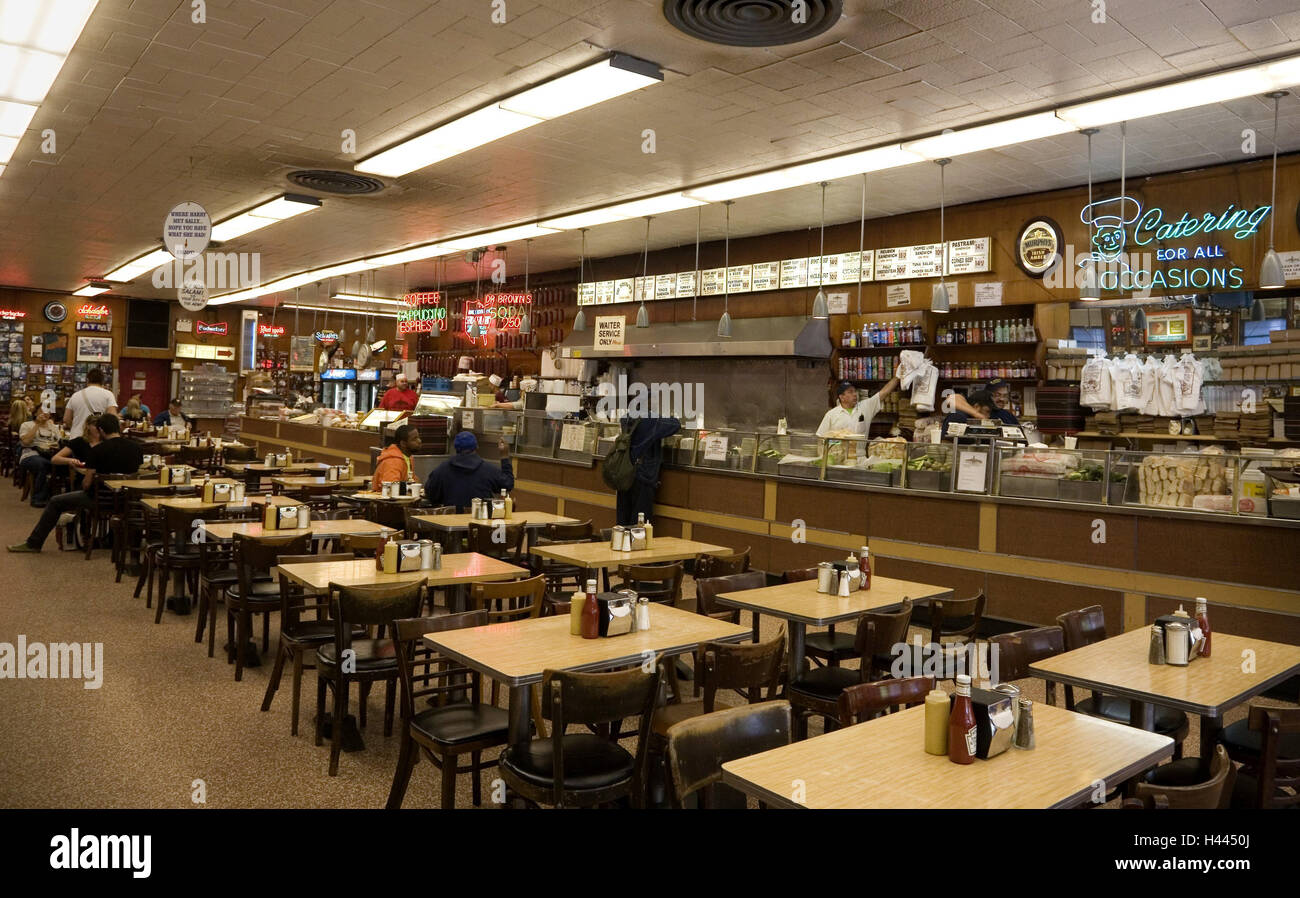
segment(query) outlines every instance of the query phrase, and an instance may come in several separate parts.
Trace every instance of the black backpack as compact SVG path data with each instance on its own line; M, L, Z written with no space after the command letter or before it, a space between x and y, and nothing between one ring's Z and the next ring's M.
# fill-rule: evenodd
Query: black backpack
M616 491L621 492L631 489L635 482L637 463L632 460L630 450L632 431L624 427L616 438L613 446L602 464L602 476L606 484Z

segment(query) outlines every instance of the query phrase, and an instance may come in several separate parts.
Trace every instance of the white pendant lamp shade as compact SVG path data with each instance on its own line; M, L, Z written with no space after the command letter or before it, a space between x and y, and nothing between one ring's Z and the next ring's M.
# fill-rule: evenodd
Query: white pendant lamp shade
M643 300L638 310L636 321L636 328L649 328L648 311Z
M941 282L932 287L932 299L930 311L936 313L945 314L950 311L950 301L947 283Z
M531 334L531 325L529 313L525 311L521 318L518 333L521 335L527 335Z
M1255 322L1261 322L1265 320L1265 313L1262 302L1257 296L1253 301L1250 310L1250 321Z
M579 308L574 320L573 327L573 332L582 332L586 330L585 310L583 308Z
M1088 259L1080 266L1079 283L1079 298L1084 301L1097 301L1101 299L1101 289L1095 260Z
M724 243L724 264L723 268L724 274L724 312L720 318L717 332L718 338L732 338L732 321L729 311L729 284L730 280L729 249L729 237L730 207L734 204L734 200L726 200L724 204L726 216Z
M1278 115L1280 99L1286 95L1287 91L1275 91L1268 94L1274 103L1273 154L1272 167L1272 206L1273 212L1269 217L1270 224L1269 245L1261 263L1258 286L1262 289L1277 289L1287 286L1280 259L1274 248L1274 237L1276 214L1276 182ZM1263 320L1262 308L1257 298L1252 307L1252 320L1257 321ZM1255 317L1255 309L1259 307L1259 317Z
M1145 313L1143 309L1139 308L1134 318L1134 328L1142 331L1146 331L1147 322Z
M1259 278L1259 288L1264 289L1278 289L1286 286L1286 281L1280 257L1271 246L1265 254L1262 261Z
M732 320L728 311L724 311L720 319L717 333L719 338L728 338L732 337Z
M815 297L811 317L815 319L828 319L829 317L827 297L823 289L819 289Z

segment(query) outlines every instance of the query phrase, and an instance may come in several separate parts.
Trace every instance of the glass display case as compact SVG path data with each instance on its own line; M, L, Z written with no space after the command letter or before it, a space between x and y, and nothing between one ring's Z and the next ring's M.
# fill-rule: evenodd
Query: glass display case
M434 392L423 392L419 396L416 406L412 412L413 416L450 415L463 404L463 397L452 393Z
M906 441L901 438L880 438L870 439L865 436L854 438L828 438L824 441L826 448L826 481L860 483L868 485L901 487L902 483L902 470L906 457Z
M245 415L252 417L274 419L282 418L281 411L288 408L285 397L267 393L255 393L250 394L245 404Z
M224 417L228 415L235 400L235 382L238 375L227 371L223 365L206 363L195 366L192 370L181 372L179 389L183 413L190 417Z
M928 491L950 492L952 488L952 476L954 447L947 443L931 444L911 443L907 445L903 485L909 489Z
M1214 450L1184 453L1168 453L1129 451L1110 452L1112 474L1124 475L1123 504L1157 508L1165 508L1224 513L1234 513L1234 488L1239 479L1239 469L1243 462L1242 456L1225 454L1214 446Z
M786 434L778 434L774 431L756 431L755 472L810 479L822 479L824 472L825 450L822 440L808 432L790 432Z
M752 473L758 436L756 432L730 429L703 430L695 434L697 445L693 466L700 468L746 472Z
M1107 500L1108 454L1105 450L1080 450L1021 447L1001 447L995 450L997 454L995 494L999 496L1014 498L1030 498L1102 504Z
M362 429L381 431L389 424L405 414L405 412L374 408L365 414L358 426Z

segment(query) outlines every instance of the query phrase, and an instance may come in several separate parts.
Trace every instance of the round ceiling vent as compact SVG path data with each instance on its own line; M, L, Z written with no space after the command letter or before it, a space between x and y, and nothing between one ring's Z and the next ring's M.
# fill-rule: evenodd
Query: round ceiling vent
M841 17L843 0L801 0L797 4L784 0L664 0L663 10L666 19L679 30L689 35L712 43L750 47L773 46L798 42L817 36L832 27Z
M352 172L329 170L296 170L286 175L286 180L294 186L315 192L333 195L357 196L376 193L384 189L386 185L378 179Z

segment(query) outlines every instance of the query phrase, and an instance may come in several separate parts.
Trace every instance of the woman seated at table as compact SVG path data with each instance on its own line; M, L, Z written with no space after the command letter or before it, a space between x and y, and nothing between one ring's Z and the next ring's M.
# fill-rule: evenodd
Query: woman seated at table
M125 421L133 423L146 422L149 420L149 409L142 402L138 394L132 396L128 401L121 414L121 418Z

